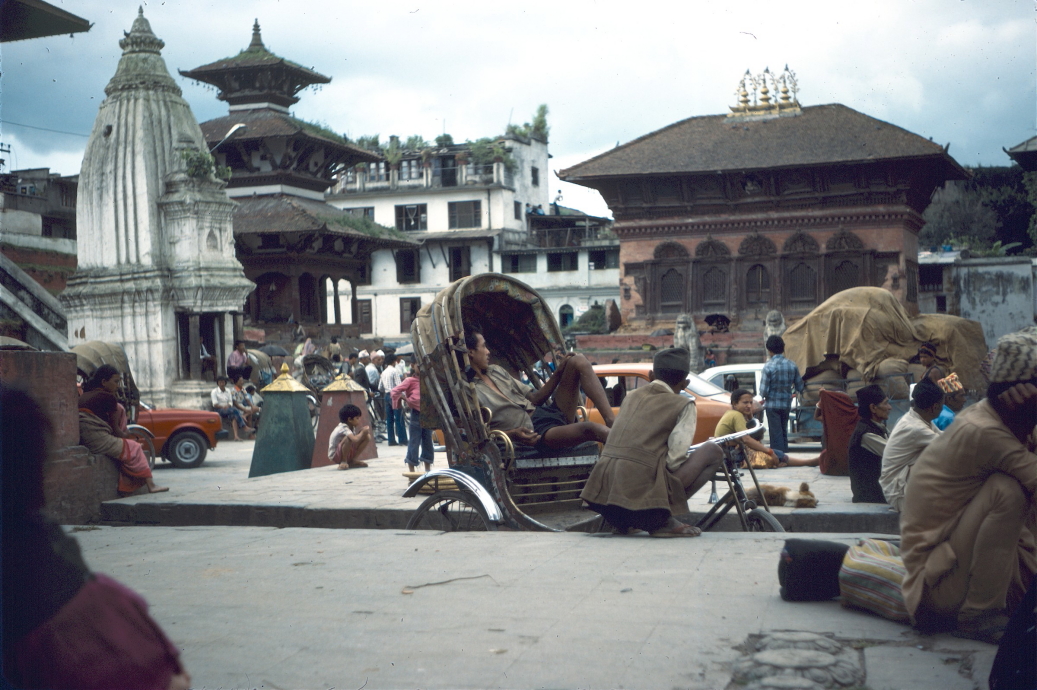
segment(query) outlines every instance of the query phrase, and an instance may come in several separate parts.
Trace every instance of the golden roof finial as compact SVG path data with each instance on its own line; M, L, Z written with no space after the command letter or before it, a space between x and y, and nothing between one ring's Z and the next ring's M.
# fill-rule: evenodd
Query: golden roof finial
M786 65L780 77L771 72L767 66L760 74L754 76L748 68L740 81L736 93L738 104L729 108L728 117L753 117L757 119L785 115L795 115L801 112L797 96L798 86L795 75ZM750 102L749 93L750 86L752 90L752 98Z

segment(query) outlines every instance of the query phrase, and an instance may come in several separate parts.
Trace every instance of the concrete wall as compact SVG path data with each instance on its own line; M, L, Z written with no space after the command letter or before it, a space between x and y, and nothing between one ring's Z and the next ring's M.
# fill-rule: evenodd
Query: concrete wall
M979 321L982 325L987 343L993 345L1001 335L1034 325L1035 306L1033 262L1028 257L1018 258L991 258L960 260L954 264L955 295L958 306L958 316Z
M118 472L113 462L106 457L93 456L79 444L78 397L76 386L76 357L69 353L0 350L0 380L4 385L24 389L34 396L49 417L53 426L52 453L46 464L44 485L48 516L63 523L80 523L99 519L101 501L117 498ZM16 458L4 457L1 462L14 462Z

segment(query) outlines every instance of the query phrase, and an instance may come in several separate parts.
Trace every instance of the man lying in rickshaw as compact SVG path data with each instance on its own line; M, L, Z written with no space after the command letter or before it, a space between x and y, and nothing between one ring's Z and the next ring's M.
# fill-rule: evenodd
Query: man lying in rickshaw
M605 442L615 418L604 391L588 360L580 354L558 355L555 359L556 369L540 389L529 388L513 377L500 365L490 364L491 353L481 332L470 330L465 334L465 344L474 373L474 382L481 406L488 408L491 413L490 428L505 432L516 445L535 447L538 452L546 454L552 451L569 448L588 441ZM575 421L581 387L602 413L605 424Z

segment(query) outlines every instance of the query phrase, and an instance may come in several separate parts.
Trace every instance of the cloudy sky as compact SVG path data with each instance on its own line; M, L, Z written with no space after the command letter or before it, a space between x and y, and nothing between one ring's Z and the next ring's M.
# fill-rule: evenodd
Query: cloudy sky
M949 152L963 165L1004 165L1010 161L1001 151L1037 134L1037 43L1033 0L871 0L867 2L687 0L643 3L579 0L502 3L483 0L403 1L154 0L143 5L155 33L167 43L163 55L200 122L224 114L227 108L212 91L175 73L231 55L248 45L253 19L259 19L267 49L332 77L330 85L305 92L293 113L354 137L366 134L434 137L446 130L457 141L501 134L508 122L525 123L541 102L550 107L552 168L561 169L686 117L726 112L741 74L789 66L798 74L802 105L838 102L951 147ZM121 53L117 42L135 19L138 2L115 0L49 0L95 24L87 33L1 45L0 141L12 148L7 168L48 167L64 174L77 173L87 135ZM552 181L554 188L562 187L566 204L594 213L608 214L596 192Z

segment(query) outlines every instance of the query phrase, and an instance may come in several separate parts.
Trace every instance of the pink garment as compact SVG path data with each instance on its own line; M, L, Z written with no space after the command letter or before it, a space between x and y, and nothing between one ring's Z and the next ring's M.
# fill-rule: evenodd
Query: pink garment
M131 493L146 483L146 478L150 478L152 474L147 458L140 443L131 439L123 439L123 449L118 462L120 472L118 486L118 491L124 493Z
M237 350L233 350L228 357L227 362L227 367L243 368L243 367L247 366L249 361L247 353L242 353Z
M182 672L177 649L147 612L147 604L141 596L107 576L98 574L84 585L77 594L54 615L16 643L7 661L6 675L20 688L74 688L84 690L116 690L120 689L163 690L168 687L172 676Z
M408 376L403 382L392 389L390 393L394 408L399 408L401 398L405 399L407 405L413 410L420 411L420 381L418 377L414 376Z
M115 412L112 417L113 428L118 435L125 436L128 434L128 419L126 411L124 407L121 403L117 403L117 407Z

